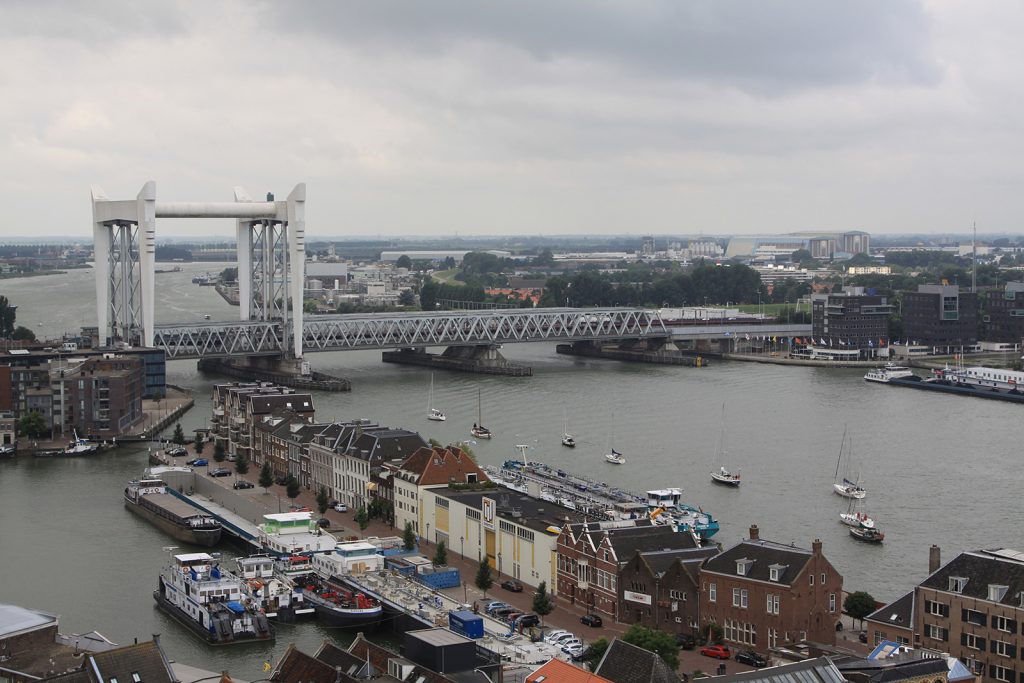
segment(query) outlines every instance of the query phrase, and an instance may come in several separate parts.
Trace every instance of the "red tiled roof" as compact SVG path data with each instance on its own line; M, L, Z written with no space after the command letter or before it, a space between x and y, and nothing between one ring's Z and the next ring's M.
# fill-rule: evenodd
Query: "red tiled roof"
M467 474L475 473L479 482L489 481L486 473L465 453L457 447L450 447L421 448L414 452L402 465L400 469L418 475L417 484L421 486L426 485L442 485L450 483L467 483Z
M607 679L557 659L553 659L548 662L533 672L525 679L526 683L564 683L612 683Z

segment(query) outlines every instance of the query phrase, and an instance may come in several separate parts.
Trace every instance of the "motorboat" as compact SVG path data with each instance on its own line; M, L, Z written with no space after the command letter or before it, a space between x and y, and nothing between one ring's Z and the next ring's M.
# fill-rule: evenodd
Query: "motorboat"
M98 445L87 440L79 437L76 430L73 430L74 438L64 450L63 454L67 456L81 456L95 454L98 450Z
M915 376L911 369L905 366L900 366L890 362L883 367L870 369L863 378L868 381L883 383L887 383L894 379L901 379Z
M567 433L563 435L561 440L561 444L566 447L571 448L575 448L576 442L573 436Z
M610 453L607 453L605 456L606 461L612 464L620 465L625 464L626 461L623 455L619 452L612 448Z
M859 540L871 543L881 543L884 539L884 533L880 530L876 528L852 527L848 530L850 535Z
M733 473L729 471L723 466L717 471L711 471L711 477L714 482L730 486L737 487L740 485L741 479L739 472Z

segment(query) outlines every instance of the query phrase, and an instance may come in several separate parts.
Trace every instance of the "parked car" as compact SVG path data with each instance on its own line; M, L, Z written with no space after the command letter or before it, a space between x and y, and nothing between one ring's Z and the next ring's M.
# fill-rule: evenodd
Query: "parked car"
M511 606L507 603L499 601L494 601L487 605L485 611L489 614L493 614L496 610L504 608L511 608Z
M523 592L523 583L513 579L509 579L504 581L500 584L502 588L508 590L512 592Z
M311 512L311 509L307 506L302 506L295 504L290 504L289 508L291 512Z
M741 650L736 653L735 657L735 661L758 668L767 666L767 661L765 657L751 650Z
M186 465L195 467L208 466L208 460L204 458L197 458L192 460L186 461Z
M578 659L581 658L585 651L584 647L581 642L580 644L574 644L570 646L566 646L562 648L563 652L564 652L574 659Z
M863 630L858 633L858 640L862 643L867 643L868 641L868 635L866 630Z
M578 638L572 633L570 632L566 632L558 636L551 638L548 642L559 646L560 647L567 642Z
M326 528L330 528L330 521L326 518L319 518L316 523L319 527Z
M704 656L721 659L730 659L731 653L728 647L724 645L708 645L700 648L700 654Z
M337 502L331 506L336 512L343 513L348 511L348 507L345 503Z
M528 613L519 617L517 624L525 628L536 626L540 624L540 619L538 615L532 613Z
M216 468L209 471L208 474L209 476L218 477L226 477L231 476L232 472L230 469L224 468Z
M491 610L490 614L496 617L501 618L505 617L510 614L517 611L514 607L508 606L510 607L504 607L493 610Z
M239 480L233 483L233 489L237 490L244 489L249 489L254 488L254 484L250 482L243 480Z
M696 645L696 641L693 635L677 633L675 637L677 644L681 649L688 650L694 649Z
M555 629L548 632L544 634L543 639L546 642L552 642L556 638L561 636L572 635L569 631L561 629Z
M593 627L601 627L603 622L600 616L593 614L587 614L580 617L580 622L585 625Z
M175 446L177 447L172 447L165 450L165 453L169 456L175 457L182 456L187 454L187 449L180 446Z
M513 622L525 613L517 609L513 611L500 616L505 621L509 623Z
M236 462L237 460L237 456L235 455L229 455L225 458L230 462Z
M287 476L279 476L274 479L274 483L278 485L283 486L287 485L287 480L288 482Z
M578 638L572 638L560 644L562 651L571 654L571 651L579 648L581 651L583 647L583 642Z

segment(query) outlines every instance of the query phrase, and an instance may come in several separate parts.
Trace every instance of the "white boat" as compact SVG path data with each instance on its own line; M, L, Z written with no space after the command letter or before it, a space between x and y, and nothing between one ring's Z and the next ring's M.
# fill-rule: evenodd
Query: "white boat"
M870 369L863 378L867 381L886 383L893 379L897 379L913 377L915 375L910 368L905 366L900 366L890 362L883 367Z
M214 557L206 553L173 555L173 561L160 573L158 590L154 591L154 598L159 606L209 644L226 644L274 639L274 632L265 615L251 604L247 606L241 580L217 566Z
M844 473L849 467L849 461L852 456L852 437L850 441L849 449L846 448L846 431L844 428L843 438L840 449L838 458L833 487L833 491L842 497L854 499L861 499L865 498L867 491L860 485L859 481L852 481L846 474L840 479L839 475L840 469L844 463L844 455L846 456Z
M428 412L427 419L433 421L446 421L446 417L444 413L433 406L433 400L434 378L433 373L431 373L431 378L430 391L428 401Z
M854 499L850 501L850 508L845 512L839 513L839 520L848 526L855 526L865 528L875 528L874 520L867 516L867 513L863 511Z
M721 464L718 471L711 471L711 477L714 482L733 487L739 487L741 480L739 471L734 473L729 471L724 465ZM716 461L721 462L725 460L726 449L725 446L725 407L723 403L722 411L721 430L719 440L716 449Z
M974 367L945 368L937 374L943 380L965 385L980 387L988 389L997 389L1009 391L1024 391L1024 372L997 368L992 368L981 366L972 366Z
M564 414L564 431L563 436L561 440L561 444L566 447L575 448L576 444L574 437L568 432L567 422L567 418Z
M613 447L610 453L607 453L605 456L606 461L612 464L616 464L618 465L625 464L626 461L623 455L617 451Z
M471 435L480 439L492 439L492 431L482 425L482 412L481 393L478 388L478 421L474 423L471 431Z
M98 445L81 438L77 435L77 431L73 429L74 439L64 450L64 455L69 456L80 456L93 454L98 451Z

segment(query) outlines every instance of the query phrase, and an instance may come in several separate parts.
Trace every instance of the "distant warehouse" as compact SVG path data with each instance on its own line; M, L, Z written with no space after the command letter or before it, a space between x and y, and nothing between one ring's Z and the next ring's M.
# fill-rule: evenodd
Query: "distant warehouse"
M385 262L394 262L404 255L414 260L443 261L450 257L454 259L457 263L461 263L466 254L470 253L477 250L439 250L435 251L431 250L425 250L419 251L414 250L410 251L382 251L380 261ZM512 258L512 253L508 251L498 250L485 250L483 253L491 254L500 258Z

